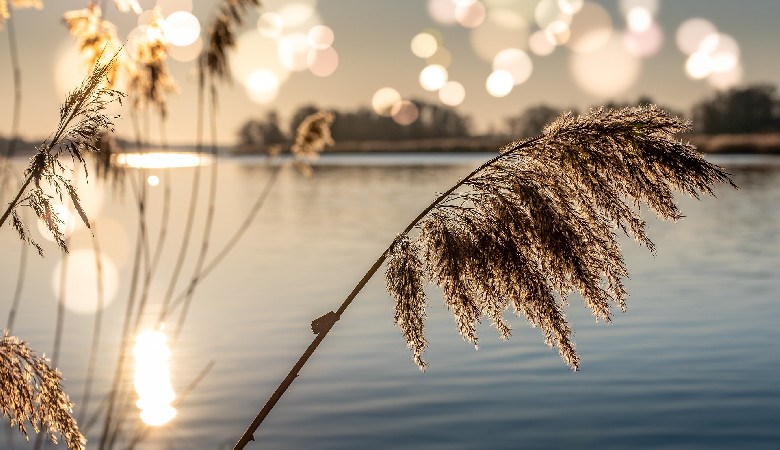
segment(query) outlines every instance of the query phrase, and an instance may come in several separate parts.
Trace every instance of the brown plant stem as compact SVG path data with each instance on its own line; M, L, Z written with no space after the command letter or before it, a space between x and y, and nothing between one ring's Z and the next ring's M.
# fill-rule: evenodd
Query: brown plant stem
M324 321L324 328L320 329L316 336L293 367L268 400L236 444L234 450L243 449L250 441L254 440L254 433L287 390L292 383L299 375L300 371L325 337L359 293L380 268L392 250L393 243L383 252L343 302L337 311L331 314L330 320ZM416 217L407 226L399 235L403 235L408 233L430 212L438 205L445 200L456 190L476 174L499 159L505 157L508 153L502 153L484 163L460 180L448 190L441 194ZM511 151L516 152L539 140L539 137L524 142L514 147Z

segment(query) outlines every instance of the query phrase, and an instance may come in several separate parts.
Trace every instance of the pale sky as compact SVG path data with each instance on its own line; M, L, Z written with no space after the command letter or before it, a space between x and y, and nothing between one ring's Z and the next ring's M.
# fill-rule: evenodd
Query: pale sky
M232 143L241 124L251 117L263 117L271 109L279 112L284 125L292 112L305 104L351 111L361 106L370 107L376 91L389 87L404 100L420 99L433 103L443 102L438 91L422 88L419 73L432 62L412 52L412 40L422 32L438 36L439 55L448 54L447 79L460 85L465 96L454 108L473 119L478 130L503 129L505 119L535 104L581 108L611 100L632 101L644 93L661 104L687 112L694 103L714 94L718 86L742 86L762 82L780 86L780 0L601 0L584 2L582 9L567 15L564 10L580 7L579 0L266 0L258 11L250 13L239 32L242 43L235 57L237 80L221 88L217 138L222 145ZM30 139L44 138L55 129L64 89L57 84L74 86L76 62L72 52L74 41L60 20L65 11L85 8L87 1L43 0L43 10L11 10L21 59L22 87L21 136ZM332 45L319 43L321 54L338 55L338 66L323 69L319 77L303 66L301 71L286 70L276 57L280 38L298 33L299 39L319 24L333 32ZM169 59L170 70L182 89L168 99L170 114L165 130L171 143L194 142L196 91L192 63ZM9 135L13 100L13 86L7 23L0 33L0 135ZM104 18L118 24L119 37L125 40L137 23L136 14L119 12L110 0L103 2ZM495 64L513 75L510 92L501 98L490 94L485 86ZM244 83L251 74L256 82L271 72L276 75L280 87L271 95L249 95ZM264 37L257 27L259 16L268 12L288 20L278 36ZM196 3L192 11L205 29L216 9L217 1L168 0L182 5ZM688 24L687 31L697 43L684 53L677 41L681 25ZM124 110L117 123L120 136L133 138L129 111ZM566 42L550 51L529 42L544 36ZM629 11L633 12L634 46L625 44ZM158 118L153 115L145 121L151 124L151 142L159 141ZM704 68L689 54L697 49L711 65ZM696 34L704 23L715 36L707 40ZM685 72L690 57L692 70L703 78L695 79ZM503 63L492 60L501 49L514 49L504 53ZM144 9L154 8L155 0L139 2ZM605 20L611 34L596 27ZM460 23L452 18L458 3ZM302 24L294 25L295 17L306 18ZM296 69L294 57L287 66ZM58 66L70 68L58 73Z

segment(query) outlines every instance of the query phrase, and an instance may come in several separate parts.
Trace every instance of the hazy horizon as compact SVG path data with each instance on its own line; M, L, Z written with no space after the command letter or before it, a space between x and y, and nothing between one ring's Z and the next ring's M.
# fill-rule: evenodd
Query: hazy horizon
M432 103L440 102L437 92L424 89L419 82L420 73L428 62L412 53L411 42L421 31L439 35L439 46L445 48L452 62L447 67L449 79L460 83L466 96L454 109L473 119L476 132L504 128L504 119L537 104L580 109L610 101L629 102L644 94L663 105L688 113L694 102L710 97L716 90L706 79L693 79L685 73L686 56L675 41L680 25L693 18L704 18L735 45L741 74L732 84L743 86L759 83L780 84L780 60L772 46L780 37L775 18L780 17L780 2L761 0L734 2L723 0L691 0L683 2L641 0L584 2L591 15L585 25L596 22L606 11L613 30L605 55L598 57L574 49L577 45L559 46L549 56L541 56L528 46L528 38L540 28L538 1L482 0L487 19L475 28L442 23L434 8L453 0L436 0L404 3L378 0L308 0L297 2L267 0L257 12L251 12L239 34L239 48L234 61L249 67L233 67L243 78L219 87L218 143L228 146L234 142L238 128L249 118L263 116L269 111L278 111L283 125L297 108L308 104L347 111L371 105L372 97L382 88L392 88L403 99L418 99ZM43 10L11 10L18 43L23 88L20 135L31 141L48 135L56 127L59 104L67 87L76 82L74 40L60 20L65 11L84 8L88 2L43 2ZM265 13L290 13L281 9L297 3L315 12L297 29L291 25L285 32L304 33L314 25L325 25L333 32L332 47L338 56L338 64L329 76L318 76L307 70L285 74L273 99L266 103L253 102L243 84L247 73L275 64L273 51L267 49L276 38L263 38L256 27L259 16ZM169 67L181 91L168 97L169 117L165 133L173 145L194 142L196 88L193 62L181 62L169 57ZM491 96L484 85L493 68L481 52L492 45L523 50L532 64L529 78L503 97ZM627 7L645 7L662 33L662 41L656 54L645 48L646 57L620 58L619 40L627 27ZM12 119L13 82L9 51L7 22L0 33L1 82L6 90L4 108L0 108L0 135L9 136ZM104 18L117 24L119 37L124 40L138 21L134 13L120 13L111 2L104 2ZM205 30L216 9L216 1L195 2L192 11ZM124 108L116 130L122 138L134 139L130 111ZM158 119L154 113L148 121L150 141L159 141ZM525 18L518 28L503 34L495 27L520 17ZM606 87L588 87L589 78L608 82ZM149 10L157 2L141 0L140 5ZM64 64L70 74L56 72ZM187 1L169 2L186 7Z

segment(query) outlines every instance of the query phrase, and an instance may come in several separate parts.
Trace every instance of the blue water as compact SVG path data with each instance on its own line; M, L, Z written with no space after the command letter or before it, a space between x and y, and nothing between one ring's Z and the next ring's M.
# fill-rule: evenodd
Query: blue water
M427 372L417 370L392 319L392 303L381 276L368 283L258 431L253 449L311 449L722 448L780 448L780 207L780 157L722 157L714 161L727 167L741 189L717 188L717 198L679 199L685 218L675 225L648 218L656 256L626 238L624 248L630 275L628 313L616 313L613 324L596 323L575 296L567 311L582 362L580 372L573 372L543 342L539 331L514 318L511 340L502 342L487 323L479 327L480 350L462 341L435 288L429 289ZM201 284L172 361L173 384L179 393L211 359L215 367L184 401L174 422L153 432L139 448L230 448L312 339L309 322L337 306L392 239L432 199L485 158L478 155L394 156L373 157L323 157L311 180L285 169L253 225L231 255ZM100 224L120 224L132 238L136 221L128 191L105 202L94 218L107 253L118 260L120 286L115 300L106 310L104 346L96 390L103 396L110 382L131 270L125 236L100 234ZM213 249L220 249L264 185L270 170L260 159L246 158L221 162ZM56 302L51 286L55 277L56 250L50 247L46 259L32 258L31 274L42 282L29 281L14 332L40 351L50 352ZM61 365L78 412L93 315L67 313ZM168 169L172 195L171 230L178 230L184 220L193 169ZM16 240L6 229L0 236L5 256L2 262L0 312L6 313L15 281ZM181 232L171 231L159 273L151 283L152 303L160 300L166 288ZM159 223L162 185L151 190L149 224ZM89 432L90 444L98 442L98 426ZM197 236L202 228L203 207L194 231ZM75 244L89 241L74 235Z

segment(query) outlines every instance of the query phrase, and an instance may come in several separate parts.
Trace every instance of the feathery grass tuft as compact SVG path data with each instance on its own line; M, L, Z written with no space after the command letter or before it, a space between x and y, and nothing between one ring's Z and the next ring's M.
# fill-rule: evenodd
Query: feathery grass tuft
M69 449L85 449L86 440L79 430L75 420L72 415L72 404L61 386L62 376L57 370L50 367L44 357L38 357L25 343L10 335L6 331L0 342L0 409L9 420L12 427L16 427L29 439L26 421L30 424L36 433L44 430L53 443L57 443L57 433L61 436Z
M121 102L123 94L104 86L117 57L116 53L112 58L105 62L98 62L89 76L74 90L69 94L60 109L60 121L56 132L39 146L25 174L25 179L16 195L0 218L0 227L11 215L14 227L22 240L32 243L42 255L42 248L34 243L17 212L18 205L28 205L44 223L62 249L68 251L60 227L62 222L55 212L52 201L56 198L60 201L67 197L71 200L84 223L89 227L89 223L80 203L76 189L65 175L69 170L61 163L60 158L67 155L71 157L72 161L82 165L86 171L85 154L99 151L98 140L104 131L113 131L113 120L106 115L106 110L110 104L116 101Z
M557 347L563 360L576 371L579 361L564 312L568 294L578 291L596 318L610 322L614 303L623 311L627 294L621 279L628 275L619 246L617 229L654 251L653 244L645 232L645 222L639 213L641 203L648 205L662 219L676 220L682 217L674 201L674 189L697 198L702 194L713 194L712 183L731 182L724 169L706 162L693 146L676 140L675 135L689 129L689 124L652 106L616 110L596 109L583 116L564 115L547 127L541 137L509 144L502 149L500 155L474 171L434 204L429 213L417 223L418 233L406 247L418 249L415 255L405 255L409 267L387 271L388 286L418 286L426 278L441 287L445 303L452 312L462 338L477 345L476 328L482 317L488 317L504 339L512 332L503 314L510 307L543 333L546 344ZM423 335L424 308L409 308L404 302L417 301L418 294L406 287L409 292L391 288L396 300L396 315L411 316L400 325L419 367L425 340L413 336ZM424 271L417 269L417 259L425 261Z
M200 57L199 62L202 74L208 73L215 79L229 80L230 74L228 63L227 51L236 45L234 26L240 26L243 22L242 15L251 8L260 6L260 0L223 0L219 7L219 11L210 24L205 48Z

